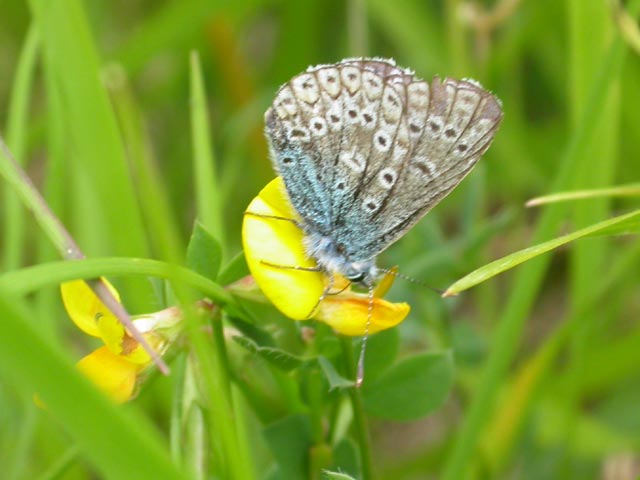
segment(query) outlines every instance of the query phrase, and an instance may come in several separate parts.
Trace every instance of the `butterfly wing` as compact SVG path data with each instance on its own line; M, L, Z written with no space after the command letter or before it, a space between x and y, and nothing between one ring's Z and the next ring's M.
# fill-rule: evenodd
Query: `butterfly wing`
M336 241L349 247L346 255L355 260L373 258L406 232L445 196L452 191L470 171L489 146L501 121L502 113L499 101L475 82L446 79L442 81L437 77L430 83L414 79L410 82L390 80L403 109L384 162L373 161L363 184L349 211L345 212L344 224L350 226L336 232ZM381 122L372 140L374 146L391 135L387 124ZM387 118L384 102L382 103L379 118Z
M266 113L266 131L275 168L283 178L290 201L302 218L305 229L327 236L343 249L346 259L365 260L374 257L402 235L460 182L490 145L502 117L502 110L497 99L474 82L435 79L430 83L417 79L411 71L397 67L393 61L377 59L348 59L336 64L312 67L281 87L272 106Z
M385 155L373 148L373 139L385 90L385 78L408 76L408 72L385 60L349 59L336 64L312 67L280 88L272 105L265 115L267 137L271 147L274 167L283 178L289 198L307 229L332 237L338 229L345 227L344 221L353 207L359 192L371 171L384 161ZM397 99L394 126L399 124L401 113L401 101ZM384 139L391 145L393 130Z

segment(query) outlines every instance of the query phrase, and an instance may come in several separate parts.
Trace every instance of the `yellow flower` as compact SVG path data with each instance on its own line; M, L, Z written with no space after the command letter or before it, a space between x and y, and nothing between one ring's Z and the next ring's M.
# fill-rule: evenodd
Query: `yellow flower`
M61 288L62 299L67 312L76 326L88 335L101 338L105 345L86 356L78 363L79 370L116 403L125 403L135 394L140 373L152 364L151 358L140 344L131 336L120 322L102 302L83 280L62 283ZM135 326L143 335L152 348L161 353L165 350L170 342L170 331L180 318L179 312L174 308L152 314L139 316L132 319ZM105 280L114 297L119 301L118 292Z
M348 288L339 294L329 294L319 301L329 286L332 292L340 290L347 283L340 277L334 278L333 285L329 285L329 278L325 272L318 271L315 261L307 256L303 244L304 233L295 223L300 219L288 200L282 178L276 177L251 201L244 218L242 236L246 260L254 279L264 294L284 315L296 320L316 319L326 323L341 334L357 336L365 333L369 309L371 305L372 316L369 332L374 333L397 325L408 315L410 308L406 303L395 304L380 298L382 288L376 289L372 305L367 293L359 293ZM383 282L386 290L392 277L388 276Z

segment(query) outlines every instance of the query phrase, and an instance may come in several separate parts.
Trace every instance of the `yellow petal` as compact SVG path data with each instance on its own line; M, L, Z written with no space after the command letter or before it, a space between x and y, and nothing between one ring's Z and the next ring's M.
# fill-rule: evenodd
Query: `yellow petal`
M137 341L127 334L126 330L119 320L114 315L100 317L97 323L101 338L112 353L125 357L129 361L139 364L146 364L150 362L151 358L141 345Z
M369 295L349 293L345 294L327 297L320 305L318 313L315 318L329 325L336 331L344 335L359 336L366 334L366 325L369 312ZM392 303L380 298L374 297L371 312L371 322L368 333L372 334L395 326L405 319L411 309L407 303Z
M389 290L393 284L397 276L398 268L397 266L394 266L386 273L375 288L373 293L375 297L383 297Z
M135 389L137 376L140 370L140 366L127 360L120 356L114 354L110 349L106 347L101 347L85 357L77 364L78 369L96 385L101 390L116 403L123 403L130 399Z
M115 317L90 288L84 280L77 280L61 284L61 292L64 305L67 312L74 323L83 331L90 336L101 337L101 333L98 324L98 320L105 317ZM119 301L119 297L118 293L112 285L107 281L103 279L109 289L116 299Z
M287 199L282 179L278 177L269 183L250 204L244 217L242 235L245 255L250 271L264 294L280 311L290 318L298 320L310 318L325 288L325 277L322 273L296 270L290 267L299 267L312 268L316 267L315 262L306 255L303 243L303 232L292 221L263 217L251 214L275 216L291 219L298 218Z

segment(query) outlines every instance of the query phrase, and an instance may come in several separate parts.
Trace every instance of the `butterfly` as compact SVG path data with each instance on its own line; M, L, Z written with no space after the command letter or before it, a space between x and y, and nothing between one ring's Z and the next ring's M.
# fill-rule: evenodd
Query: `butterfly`
M275 170L283 179L288 198L299 216L307 255L317 263L318 269L331 275L338 273L351 281L371 289L381 273L375 261L378 255L407 232L432 208L461 182L489 147L504 116L500 101L474 81L435 77L429 82L420 79L410 70L397 66L394 60L354 58L331 64L311 67L281 86L265 115L266 133Z

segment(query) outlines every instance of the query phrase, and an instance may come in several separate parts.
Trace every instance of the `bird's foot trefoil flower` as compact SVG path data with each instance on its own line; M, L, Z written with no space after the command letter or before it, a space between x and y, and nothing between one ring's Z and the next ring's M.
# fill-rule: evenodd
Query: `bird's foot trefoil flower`
M62 283L61 288L62 299L66 310L72 320L85 334L102 339L104 345L78 361L78 369L116 403L123 403L135 396L141 376L153 363L149 355L105 305L101 301L83 280ZM134 325L142 333L149 344L160 354L164 353L180 332L181 311L175 306L158 312L131 317ZM118 293L109 283L105 281L115 298L119 301Z
M410 308L407 303L392 303L381 298L393 281L393 275L387 275L375 291L372 303L368 294L351 289L346 280L338 276L331 277L325 272L318 270L315 261L307 255L303 244L304 233L299 227L299 218L288 200L282 180L280 176L272 181L252 200L245 214L242 235L246 260L256 283L265 295L284 315L296 320L316 319L329 325L338 333L354 336L377 332L397 325L408 315ZM371 316L368 330L369 311Z

